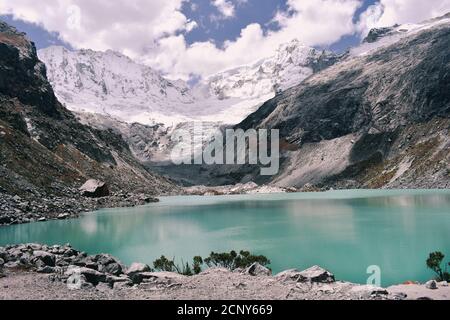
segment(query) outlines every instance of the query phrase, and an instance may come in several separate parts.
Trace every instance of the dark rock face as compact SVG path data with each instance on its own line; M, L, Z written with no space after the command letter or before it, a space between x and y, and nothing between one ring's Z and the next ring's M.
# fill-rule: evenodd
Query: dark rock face
M377 41L381 38L387 35L393 34L395 32L395 28L399 25L392 27L376 28L372 29L367 36L363 41L363 42L368 43L373 43Z
M81 124L74 115L58 102L47 79L45 65L37 59L35 46L22 33L0 21L0 164L0 205L5 207L0 212L0 224L10 223L14 210L8 211L13 204L10 198L16 195L21 196L20 207L13 208L20 214L34 210L29 204L43 198L70 197L66 202L72 202L72 190L77 188L90 177L95 177L108 183L109 191L116 193L121 191L141 193L149 195L166 194L178 190L170 181L152 173L142 166L133 156L127 144L120 135L110 130L99 130ZM54 210L60 214L66 214L60 210ZM107 194L102 190L102 195ZM6 212L8 216L2 216Z
M366 55L348 58L312 76L300 85L284 92L268 102L236 127L244 129L252 128L279 129L283 142L291 147L282 154L282 172L271 180L281 186L301 186L307 183L321 186L342 187L404 187L445 188L450 186L448 171L449 166L450 84L450 24L443 23L427 30L404 37L392 45L378 49ZM373 39L387 33L387 29L371 33ZM334 161L336 170L329 168ZM236 171L249 173L241 168ZM427 145L430 152L425 151Z

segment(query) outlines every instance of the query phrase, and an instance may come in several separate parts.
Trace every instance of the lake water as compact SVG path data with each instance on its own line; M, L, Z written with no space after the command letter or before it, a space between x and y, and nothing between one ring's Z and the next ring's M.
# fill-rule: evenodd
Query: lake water
M4 227L0 229L0 245L31 242L54 244L70 243L76 248L92 254L109 253L119 258L127 265L136 261L150 263L163 254L186 262L196 255L207 256L212 250L217 252L246 249L258 254L265 255L272 260L271 268L276 272L291 268L304 269L316 264L331 270L339 280L366 283L368 277L366 273L368 266L377 265L382 269L382 284L385 286L410 280L427 281L434 275L426 268L425 261L431 251L443 251L450 259L450 190L438 191L385 191L349 190L323 193L310 193L205 197L187 196L161 198L161 202L138 208L102 210L73 220L53 221Z

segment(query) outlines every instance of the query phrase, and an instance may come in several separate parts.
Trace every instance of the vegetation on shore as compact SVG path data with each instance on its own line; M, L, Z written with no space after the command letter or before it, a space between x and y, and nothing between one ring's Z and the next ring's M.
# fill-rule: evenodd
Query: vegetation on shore
M434 253L430 253L429 257L426 262L427 265L429 269L433 270L436 274L437 276L436 280L439 281L445 281L449 282L450 280L450 273L447 271L450 264L450 262L446 263L443 263L445 258L445 255L441 252L432 252ZM444 264L444 267L441 266Z
M263 266L267 266L270 264L270 260L266 257L262 255L254 255L248 251L241 250L238 254L235 250L230 252L218 253L212 252L206 259L199 256L194 257L192 264L181 262L181 265L175 263L175 258L170 260L164 256L154 261L153 264L155 271L160 271L175 272L183 275L190 276L198 274L202 271L204 266L208 268L216 267L220 267L228 269L231 271L238 269L244 269L250 267L253 263L258 263Z

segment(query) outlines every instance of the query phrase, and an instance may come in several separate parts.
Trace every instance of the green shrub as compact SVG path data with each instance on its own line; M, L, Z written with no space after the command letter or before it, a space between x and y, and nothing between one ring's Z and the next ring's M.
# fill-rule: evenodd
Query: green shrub
M246 268L257 262L264 266L270 265L270 260L264 256L260 255L253 255L247 251L241 251L238 255L235 250L229 253L216 253L212 252L209 257L204 259L199 256L194 257L192 265L183 262L179 265L175 263L175 257L172 261L163 256L153 262L154 269L157 271L173 272L188 276L196 275L202 272L202 267L206 264L207 267L221 267L226 268L232 271L238 268Z
M195 274L199 274L201 272L201 268L203 261L201 257L194 257L192 266L182 261L181 266L175 263L175 258L172 260L167 259L165 256L161 256L161 257L153 262L154 269L157 271L173 272L187 276L191 276Z
M441 281L450 281L450 273L447 272L447 263L444 269L442 268L442 264L445 258L445 255L441 252L432 252L434 253L430 253L429 257L426 262L428 268L429 268L435 272L437 276L436 280ZM449 266L450 264L450 263L448 263Z
M247 251L241 251L238 255L234 250L229 253L218 253L212 252L208 258L204 259L205 264L209 267L221 267L226 268L232 271L239 268L246 268L257 262L262 265L266 266L270 264L270 260L266 257L261 255L253 255Z

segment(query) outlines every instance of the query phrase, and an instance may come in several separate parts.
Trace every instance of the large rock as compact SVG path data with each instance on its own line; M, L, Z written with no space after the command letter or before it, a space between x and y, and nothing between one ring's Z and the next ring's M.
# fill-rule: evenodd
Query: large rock
M335 278L333 274L326 270L318 266L314 266L310 268L299 273L302 279L301 281L306 282L329 283L335 282Z
M126 274L130 276L131 275L138 273L149 272L151 271L151 269L148 265L141 263L134 263L127 269Z
M109 189L106 183L98 180L93 179L89 179L91 180L86 181L84 185L79 189L82 195L88 197L96 198L105 197L110 195L109 190Z
M54 267L56 264L56 260L55 255L52 254L45 251L39 250L37 250L33 252L33 261L37 264L39 264L39 260L40 261L46 266Z
M89 289L93 288L93 284L89 283L84 275L76 273L77 274L72 274L67 280L67 288L70 290L74 290Z
M65 275L70 277L76 275L82 275L85 277L86 281L94 285L94 286L101 282L106 282L106 275L93 269L87 268L86 267L68 266L70 267L66 270Z
M246 274L248 274L254 276L269 276L272 274L271 270L263 266L257 262L254 263L243 272Z
M284 271L277 274L275 277L278 281L284 282L288 282L292 281L295 282L299 282L301 278L300 271L296 269L290 269L285 271Z
M314 266L306 270L302 271L295 269L286 270L280 273L275 276L276 279L283 282L289 281L298 282L307 282L326 283L330 283L335 282L335 278L333 274L326 270L318 266Z
M99 271L117 276L121 275L123 272L122 266L118 263L114 262L106 265L99 265Z

